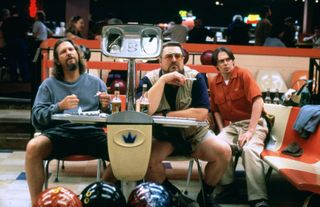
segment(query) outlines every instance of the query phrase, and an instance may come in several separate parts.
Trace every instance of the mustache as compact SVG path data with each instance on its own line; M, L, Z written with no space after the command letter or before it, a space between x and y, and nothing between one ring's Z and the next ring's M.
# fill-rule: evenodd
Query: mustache
M69 62L67 61L71 60L76 58L71 56L67 58L66 61Z
M175 63L171 63L173 64L170 64L168 68L170 69L174 67L180 68L179 65L180 64Z

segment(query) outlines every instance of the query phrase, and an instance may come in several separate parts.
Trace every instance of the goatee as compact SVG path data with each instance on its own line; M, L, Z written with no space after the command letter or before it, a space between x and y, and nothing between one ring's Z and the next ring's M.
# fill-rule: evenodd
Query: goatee
M71 63L73 64L68 64L67 67L68 71L74 71L78 68L77 65L78 64Z

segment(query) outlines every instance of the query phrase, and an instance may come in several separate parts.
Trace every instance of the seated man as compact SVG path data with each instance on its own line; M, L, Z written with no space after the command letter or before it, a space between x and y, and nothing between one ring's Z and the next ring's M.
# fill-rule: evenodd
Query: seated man
M224 172L231 158L231 150L227 143L221 140L217 139L213 132L206 127L175 128L160 126L153 127L153 139L151 156L148 170L146 176L146 180L162 184L173 196L177 206L198 206L194 201L182 195L179 189L172 184L166 177L164 167L161 163L171 154L188 155L208 162L205 168L205 174L203 183L204 187L205 201L203 201L202 192L198 194L197 200L200 206L206 207L219 206L212 197L214 187L220 179ZM210 105L207 90L206 84L202 75L196 71L184 66L182 48L178 42L167 42L163 46L160 56L160 68L147 73L141 81L137 93L139 97L141 93L143 83L148 85L148 96L150 104L148 113L153 116L158 114L169 117L176 117L195 118L201 121L206 119ZM189 78L195 78L195 80L187 79Z
M109 111L110 96L106 93L101 93L98 98L94 95L99 91L106 92L106 85L99 79L84 72L86 68L85 62L79 49L70 39L59 39L54 46L54 62L53 77L49 77L40 85L32 111L32 123L37 129L42 131L42 134L30 140L26 147L25 167L27 180L32 203L35 206L37 197L41 192L45 177L44 174L43 160L51 157L58 158L73 154L86 154L108 159L107 144L106 136L102 128L92 125L71 123L63 121L57 121L51 120L51 115L59 113L77 113L80 108L84 111L100 110L104 112Z
M220 130L219 139L227 141L230 145L234 153L238 153L238 149L242 149L242 158L246 173L246 177L248 198L251 206L256 207L269 207L268 201L267 190L264 175L264 167L262 159L260 157L268 131L267 125L265 119L261 117L263 109L263 101L260 89L255 80L248 70L235 66L235 58L231 50L224 47L220 47L215 50L212 57L213 65L217 67L219 73L212 81L210 85L212 111L216 120ZM215 198L219 201L225 193L237 189L232 183L234 178L234 172L233 163L230 161L230 165L223 177L221 183L225 185L226 189ZM223 129L223 121L228 121L232 123Z

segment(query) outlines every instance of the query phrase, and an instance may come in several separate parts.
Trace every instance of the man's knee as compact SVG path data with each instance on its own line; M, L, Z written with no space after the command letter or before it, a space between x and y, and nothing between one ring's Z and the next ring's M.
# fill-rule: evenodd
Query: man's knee
M32 139L27 143L26 150L26 156L40 156L44 158L48 156L50 153L52 148L52 144L50 140L47 137L43 136L39 136Z
M217 156L221 159L222 159L226 161L230 161L231 157L232 157L232 153L231 148L229 144L223 140L218 140L216 139L213 141L218 142L214 145L215 147L214 151L215 149Z

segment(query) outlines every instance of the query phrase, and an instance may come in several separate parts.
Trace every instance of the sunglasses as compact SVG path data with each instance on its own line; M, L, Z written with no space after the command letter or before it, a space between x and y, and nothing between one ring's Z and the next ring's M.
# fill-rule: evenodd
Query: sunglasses
M178 60L182 59L183 55L179 53L170 53L172 54L168 54L164 55L164 58L170 60L174 59L173 58L173 57L177 60Z
M219 60L217 62L220 66L220 64L224 64L224 62L229 63L232 61L232 58L227 58Z

